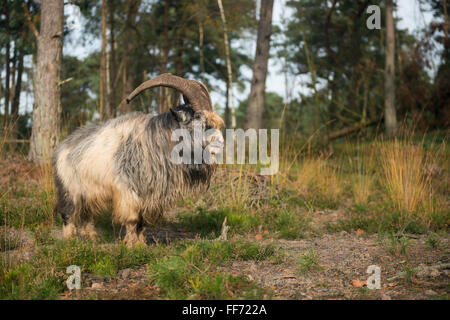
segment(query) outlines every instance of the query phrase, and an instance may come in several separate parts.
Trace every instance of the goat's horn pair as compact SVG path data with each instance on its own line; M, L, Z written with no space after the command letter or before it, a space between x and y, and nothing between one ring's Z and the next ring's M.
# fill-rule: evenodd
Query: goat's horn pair
M207 88L203 83L193 80L186 79L167 73L165 73L146 81L139 86L126 98L126 102L128 103L145 90L158 86L168 87L179 90L187 100L186 103L189 102L194 110L207 110L212 111L212 104L209 92Z

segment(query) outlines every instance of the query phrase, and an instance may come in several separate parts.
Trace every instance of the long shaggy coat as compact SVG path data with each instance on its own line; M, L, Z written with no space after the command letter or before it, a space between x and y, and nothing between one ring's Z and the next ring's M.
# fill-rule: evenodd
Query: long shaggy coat
M53 165L55 169L55 181L58 192L58 200L55 211L61 214L64 222L63 233L66 238L78 233L93 238L97 235L92 222L95 214L112 207L112 218L126 227L127 231L125 241L129 244L145 241L143 231L144 224L154 225L159 221L165 209L179 197L191 190L208 186L216 165L198 165L174 164L169 158L174 144L171 140L172 131L179 128L190 128L195 111L186 106L180 106L175 109L184 115L185 122L181 122L173 111L153 117L147 114L139 113L128 114L102 123L91 123L77 130L60 143L53 156ZM214 113L206 111L200 111L207 126L219 128L223 123L222 119Z

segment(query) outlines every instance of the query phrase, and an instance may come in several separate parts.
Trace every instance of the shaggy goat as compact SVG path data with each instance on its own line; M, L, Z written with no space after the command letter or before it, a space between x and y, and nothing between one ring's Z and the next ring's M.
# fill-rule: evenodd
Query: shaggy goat
M210 95L206 87L200 82L185 79L168 74L163 74L143 83L128 96L127 104L144 90L157 86L165 86L179 90L183 95L185 104L174 107L168 112L153 117L142 113L133 113L121 116L103 123L91 123L75 131L59 144L53 156L53 165L55 169L55 181L58 192L58 201L54 211L61 214L64 222L63 235L66 239L78 233L92 239L97 236L93 222L94 214L112 206L113 219L126 227L126 235L124 240L129 246L139 242L145 242L144 224L155 225L161 217L164 210L180 196L191 190L209 185L210 179L215 170L215 164L176 164L171 161L171 152L174 146L171 136L173 129L186 129L192 132L195 123L203 124L203 130L211 128L220 129L224 121L212 111ZM207 139L203 137L202 146L206 145L208 140L212 141L210 151L213 156L223 147L223 137L217 129L215 134Z

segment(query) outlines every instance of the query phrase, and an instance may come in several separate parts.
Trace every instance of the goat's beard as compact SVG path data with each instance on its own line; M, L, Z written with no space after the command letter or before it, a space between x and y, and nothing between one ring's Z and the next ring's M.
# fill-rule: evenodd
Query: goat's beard
M204 189L208 190L211 179L213 175L216 170L217 166L216 164L206 164L190 164L186 165L186 172L185 170L187 181L188 179L192 187L205 187Z

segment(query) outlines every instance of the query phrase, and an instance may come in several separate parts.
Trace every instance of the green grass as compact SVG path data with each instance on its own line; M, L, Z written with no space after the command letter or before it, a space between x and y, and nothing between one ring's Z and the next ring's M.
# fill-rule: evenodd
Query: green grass
M310 249L307 253L303 254L297 262L298 268L299 273L304 274L315 270L319 270L320 268L320 258L314 250L315 249Z
M413 284L414 280L414 277L417 272L417 268L413 267L409 265L404 265L403 268L404 275L402 278L403 282L408 285L409 285Z
M198 242L184 243L176 248L171 255L162 257L149 264L150 281L158 286L169 298L178 299L224 299L239 298L258 299L270 297L270 290L259 287L242 276L231 275L217 270L217 266L221 266L228 261L243 260L258 261L268 259L274 255L274 248L270 246L262 246L245 241L227 242L214 242L203 240Z
M94 243L87 241L71 240L73 241L56 241L53 245L40 248L31 261L23 264L13 265L2 259L0 271L0 298L5 299L53 299L66 289L64 282L68 277L65 273L67 266L76 265L80 267L82 272L91 273L106 277L114 277L118 270L147 263L159 249L149 250L143 247L127 248L123 244L107 247L97 247Z
M402 255L406 255L407 251L410 246L410 241L405 235L401 234L396 234L392 233L390 234L383 234L379 235L379 241L386 249L390 254L397 256Z
M308 229L310 221L309 217L302 215L297 212L287 211L288 210L280 211L275 210L270 214L266 215L265 224L266 226L269 225L271 230L277 232L280 238L291 240L296 239L303 238L305 233Z
M436 233L430 233L427 237L425 241L426 245L433 249L439 248L441 246L442 240L441 242L441 237Z
M201 240L188 245L186 247L183 252L183 256L192 263L199 263L203 262L217 264L237 260L246 261L250 260L257 261L265 260L271 257L275 254L275 248L269 245L265 246L250 242L241 240L233 241L211 241Z
M34 199L30 200L24 200L20 201L7 199L2 199L4 200L0 200L0 226L6 226L19 228L23 226L30 227L38 225L44 223L48 221L48 217L45 213L40 206Z
M254 215L236 212L229 208L225 208L218 210L206 210L199 206L194 213L187 213L185 212L178 215L178 219L179 221L178 226L186 230L193 232L198 233L203 237L214 238L220 235L222 224L226 216L227 218L227 224L231 227L230 229L231 235L239 232L243 232L256 229L261 223L260 218Z
M417 215L405 214L391 207L386 203L380 202L372 206L362 205L363 204L356 205L349 209L349 213L347 218L339 219L337 224L326 224L328 232L336 232L344 230L348 232L361 229L368 233L394 233L403 232L415 234L423 234L430 230L438 231L447 229L450 217L449 213L438 213L431 216L431 224L428 224Z
M279 207L267 209L256 214L241 212L236 212L228 208L220 210L213 210L209 211L199 207L195 213L182 213L178 215L178 226L188 231L198 233L203 237L212 239L218 237L221 231L223 220L227 217L227 224L230 228L229 233L231 235L242 234L250 232L256 233L262 226L266 230L276 233L280 238L287 239L296 239L303 238L306 231L308 230L310 219L305 212L298 209L287 210L280 210Z
M140 265L148 265L151 282L158 285L168 298L186 298L193 295L197 298L229 298L237 295L241 297L262 298L269 293L265 290L252 283L244 278L230 275L224 272L214 271L226 262L239 260L246 261L259 261L272 258L275 254L275 248L271 246L264 246L245 241L229 241L225 242L207 241L181 241L166 245L138 246L131 248L127 248L122 244L110 244L102 246L89 241L73 240L69 241L55 241L53 245L41 247L32 260L26 263L15 265L10 265L3 259L0 271L0 299L54 299L66 289L65 282L68 276L65 272L67 267L71 265L76 265L80 267L82 273L88 273L97 275L107 278L114 278L119 270L130 268ZM193 286L192 281L196 281L197 275L200 279L197 286ZM234 290L238 287L242 289L238 295Z
M59 293L63 292L63 279L47 269L43 269L46 267L33 264L21 264L8 269L2 268L3 269L0 275L0 299L55 299Z

